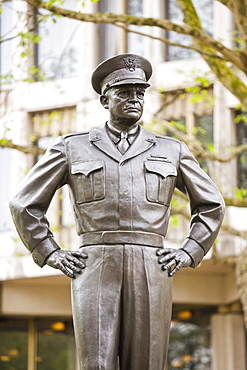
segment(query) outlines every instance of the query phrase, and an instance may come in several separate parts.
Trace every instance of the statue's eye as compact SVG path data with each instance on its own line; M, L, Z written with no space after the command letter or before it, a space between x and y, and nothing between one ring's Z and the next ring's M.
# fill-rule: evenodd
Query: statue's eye
M119 92L118 96L122 98L127 98L128 97L128 93L127 90L123 90Z
M137 97L140 99L144 99L144 91L137 91Z

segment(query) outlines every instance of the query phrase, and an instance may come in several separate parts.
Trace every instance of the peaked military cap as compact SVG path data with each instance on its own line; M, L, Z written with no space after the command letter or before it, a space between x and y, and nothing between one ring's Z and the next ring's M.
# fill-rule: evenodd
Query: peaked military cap
M110 58L104 61L96 67L92 75L92 85L95 91L99 94L105 94L107 90L111 87L126 84L141 84L147 87L151 86L147 82L151 76L152 72L152 67L149 61L141 56L133 54L121 54Z

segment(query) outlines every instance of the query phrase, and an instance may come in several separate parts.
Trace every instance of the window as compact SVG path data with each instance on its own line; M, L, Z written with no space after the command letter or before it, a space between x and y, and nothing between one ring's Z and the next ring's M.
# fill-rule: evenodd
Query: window
M197 132L197 136L204 144L209 145L209 146L213 144L214 139L213 138L213 115L206 115L202 116L197 116L196 119L196 126L198 131Z
M213 133L213 115L206 115L202 116L197 116L196 119L196 124L197 134L196 132L197 137L201 142L207 146L209 150L213 147L214 140ZM202 159L204 160L200 160L200 165L206 173L210 174L212 171L211 167L211 163L206 160Z
M114 55L125 52L138 54L143 55L144 50L143 47L143 41L144 37L133 33L127 33L119 29L115 26L108 24L99 24L99 60L100 62ZM117 2L114 0L102 0L98 2L98 11L102 13L103 12L119 13L122 12L135 16L143 16L143 0L122 0L121 2ZM129 26L129 29L136 30L141 32L141 28L137 26ZM126 10L122 10L124 6Z
M13 43L14 29L12 1L5 1L1 4L2 12L0 18L0 35L1 39L0 50L0 76L1 88L7 87L10 85L12 78L11 78L13 66L13 50L14 52Z
M210 317L216 312L216 308L212 307L193 307L186 305L174 305L173 309L168 356L168 370L181 369L211 370L210 332Z
M25 370L29 368L40 370L76 370L76 354L73 328L71 319L55 318L47 318L29 319L23 318L1 317L0 320L0 370Z
M194 6L201 21L201 26L210 34L212 34L213 26L213 0L192 0ZM184 59L189 58L198 57L198 53L195 52L188 49L185 49L177 46L167 45L167 60L172 61L170 60ZM175 0L167 0L167 18L171 21L175 23L181 24L183 19L183 15ZM185 45L191 45L191 37L173 32L167 32L168 39L172 42L177 43Z
M37 370L76 370L76 356L74 334L72 323L72 320L50 319L40 319L36 320L37 342L37 354L36 358L37 366Z
M247 143L247 120L246 113L243 114L241 111L237 111L236 114L236 123L237 145L246 145ZM238 172L237 186L240 188L247 189L247 155L246 151L244 151L238 156L237 161L237 174Z
M0 366L1 370L13 370L11 369L20 370L27 370L28 336L28 321L25 319L13 319L6 317L2 317L0 320Z
M82 41L78 39L79 35L78 30L82 23L73 19L53 17L48 17L45 23L41 23L38 28L38 32L41 40L37 45L36 57L37 59L36 65L45 73L45 77L53 79L64 78L69 78L76 77L79 68L78 51L78 47ZM68 9L76 10L76 0L67 0L64 6ZM40 9L39 13L47 16L50 12Z

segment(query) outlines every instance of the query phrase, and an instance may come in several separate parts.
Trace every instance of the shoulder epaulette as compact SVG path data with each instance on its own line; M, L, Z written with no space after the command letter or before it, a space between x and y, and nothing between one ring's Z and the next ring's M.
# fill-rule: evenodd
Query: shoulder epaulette
M180 140L167 136L157 135L155 135L156 138L168 140L173 141L179 143L180 143Z
M89 131L85 131L87 132L79 132L71 133L63 135L63 138L66 139L70 137L76 136L85 135L89 134Z

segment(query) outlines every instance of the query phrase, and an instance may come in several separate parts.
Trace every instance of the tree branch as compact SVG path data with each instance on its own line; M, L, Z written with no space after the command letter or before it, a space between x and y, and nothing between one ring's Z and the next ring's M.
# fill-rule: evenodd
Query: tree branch
M229 68L227 64L223 61L214 59L205 55L201 54L202 58L204 59L223 85L239 99L243 103L244 107L247 107L247 87L241 80L233 69ZM186 24L197 29L200 34L201 30L200 27L201 27L199 19L191 0L177 0L178 4L184 13L184 20ZM226 54L228 54L225 49L224 51L219 49L221 48L215 40L218 46L212 44L211 46L207 43L203 41L203 38L195 37L192 34L193 40L195 45L200 47L208 52L212 51L207 47L220 51L227 58ZM247 74L246 66L244 69L237 67ZM241 59L241 65L246 65L241 58L236 58ZM235 62L232 63L236 66L238 65ZM240 56L243 57L244 53ZM229 62L231 60L228 58ZM233 53L236 55L236 53L232 52Z
M218 154L214 152L210 152L205 144L204 144L193 135L193 138L185 133L179 130L175 127L168 121L162 118L161 127L162 125L176 137L180 140L185 142L195 157L199 159L204 159L212 161L217 161L221 163L225 163L229 162L245 151L247 151L247 143L236 147L229 147L230 154L223 157ZM161 107L154 116L155 117L160 119ZM171 102L175 100L175 98L171 100ZM171 103L168 101L167 105ZM162 110L164 107L162 105Z
M186 34L192 37L208 47L215 49L216 54L219 53L225 58L232 63L239 69L245 72L247 71L247 67L237 55L218 41L214 39L203 30L189 25L188 24L180 25L176 24L165 19L149 18L137 17L124 14L102 13L81 13L68 10L54 6L50 6L46 3L40 0L25 0L31 5L36 8L42 8L50 11L55 14L85 22L100 23L106 23L118 25L120 23L126 25L133 25L142 26L157 27L168 31L172 31L183 34ZM203 48L206 52L208 51L204 48Z
M169 39L165 38L156 37L145 33L133 30L131 30L125 26L122 26L119 24L115 26L117 26L120 28L124 29L126 32L131 33L137 34L142 36L147 37L151 39L160 41L166 43L170 45L179 47L191 50L193 50L201 54L204 54L209 56L213 58L221 59L227 61L227 59L223 59L220 55L216 55L215 53L210 53L198 47L192 46L183 45L178 43L171 42Z
M5 148L9 148L17 150L26 154L38 155L46 153L45 152L45 150L35 146L24 146L15 144L10 140L1 139L0 142L0 147Z
M247 207L247 199L245 198L241 199L233 198L228 198L224 197L224 199L226 206L241 207Z

